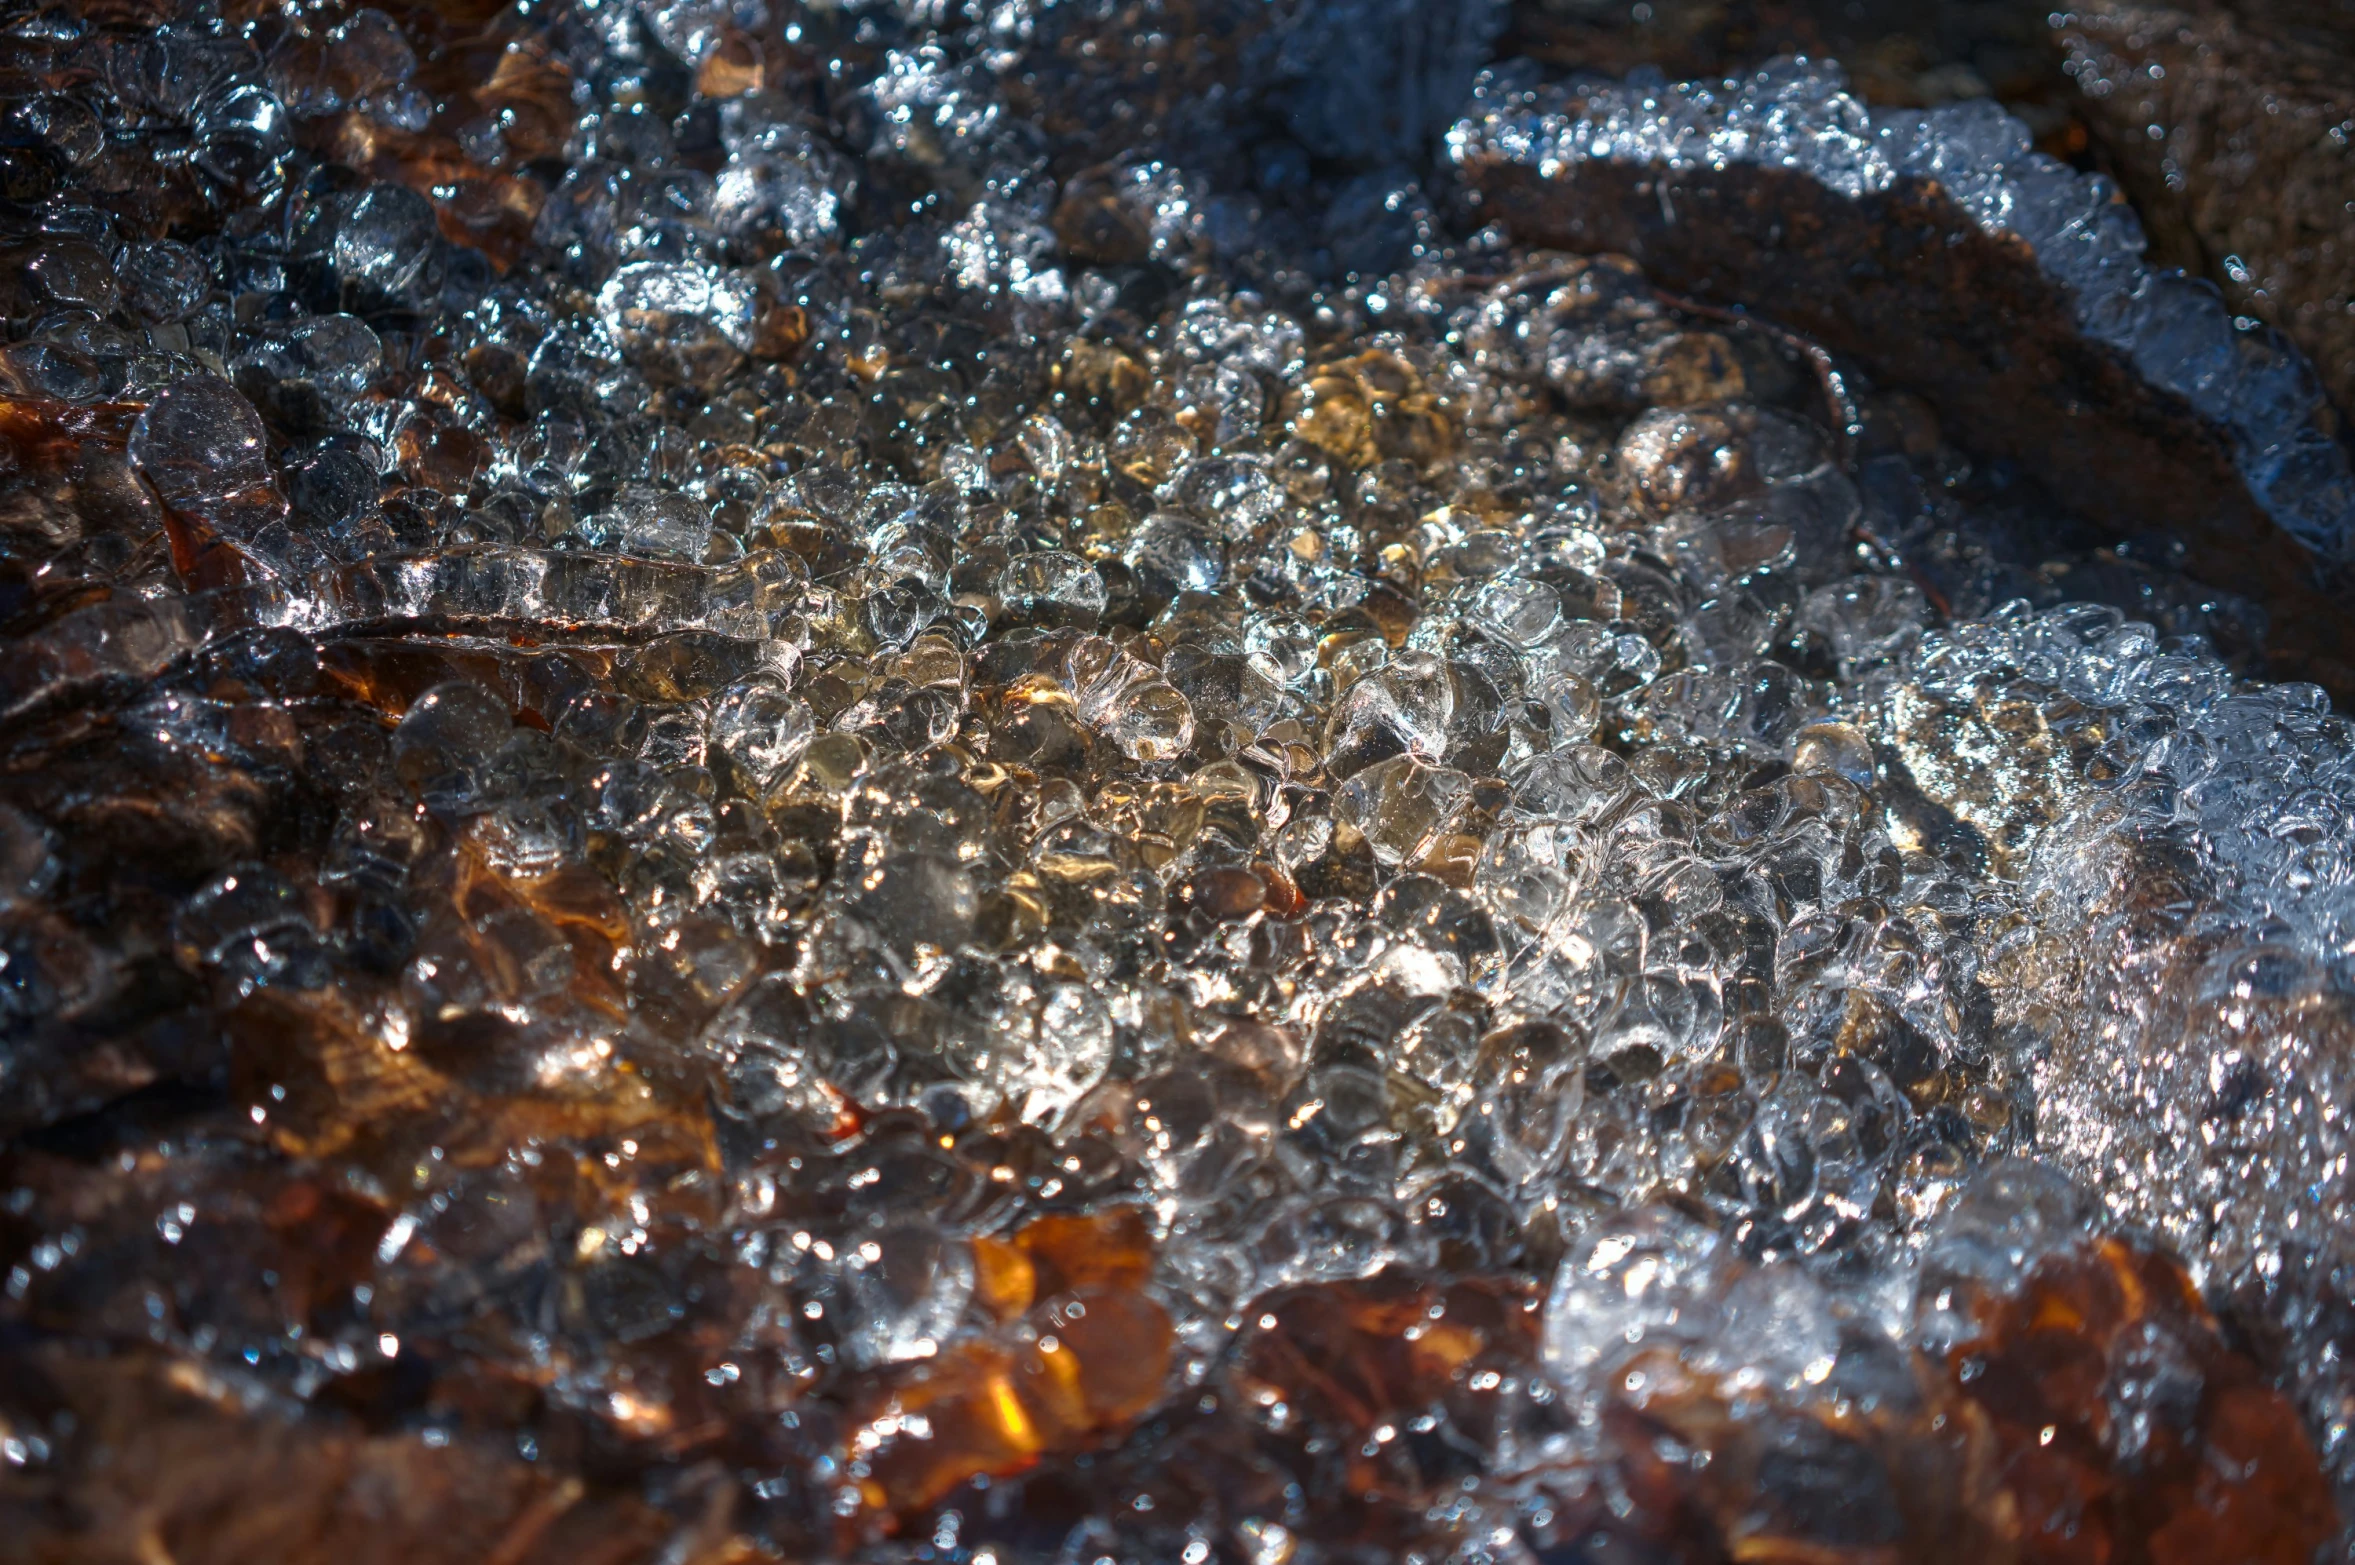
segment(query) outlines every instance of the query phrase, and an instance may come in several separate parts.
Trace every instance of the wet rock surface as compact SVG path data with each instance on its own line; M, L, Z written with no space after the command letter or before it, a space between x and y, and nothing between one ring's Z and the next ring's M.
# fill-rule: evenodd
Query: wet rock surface
M2074 151L2073 90L2052 47L2049 9L2017 0L1980 0L1925 6L1894 0L1656 0L1644 9L1579 0L1520 0L1501 49L1560 67L1621 77L1647 65L1676 80L1713 78L1782 54L1841 61L1861 95L1875 105L1922 108L1989 97L2026 121L2047 151Z
M2310 357L2341 410L2355 406L2355 314L2350 313L2350 276L2355 274L2355 217L2345 206L2355 161L2355 98L2347 91L2348 65L2355 60L2355 13L2331 4L2173 7L2103 4L2066 12L2059 34L2088 119L2171 255L2219 283L2235 307L2280 326Z
M2322 687L2336 643L2279 613L2283 539L2341 529L2295 358L2181 304L2175 284L2052 246L2006 123L1920 120L1937 179L1837 190L1796 157L1769 204L1821 226L1766 244L1749 207L1526 135L1540 82L1476 72L1506 21L1496 6L623 6L15 10L5 22L7 318L0 439L0 1560L639 1561L2305 1561L2348 1547L2351 1257L2331 1220L2345 1177L2355 734ZM1913 242L1925 221L2016 308L1955 337L1873 302L1937 374L1799 312L1808 286ZM1748 80L1812 157L1839 84L1789 63ZM2146 472L2020 478L2054 376L2049 452L2140 438ZM2197 494L2247 545L2119 521ZM1494 219L1574 199L1608 237ZM1723 246L1689 279L1665 227ZM2086 299L2136 304L2089 348Z

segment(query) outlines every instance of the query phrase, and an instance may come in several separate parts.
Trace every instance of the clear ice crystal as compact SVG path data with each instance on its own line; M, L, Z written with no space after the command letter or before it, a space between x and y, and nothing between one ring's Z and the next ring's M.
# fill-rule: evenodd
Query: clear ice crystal
M561 3L499 12L287 9L128 26L119 7L12 22L0 90L40 109L0 151L10 275L0 479L0 1454L42 1558L391 1553L422 1559L1572 1559L2005 1560L2079 1539L2245 1538L2251 1559L2305 1561L2355 1484L2344 1101L2355 956L2355 734L2317 687L2251 681L2247 619L2158 555L2059 560L1907 403L1858 387L1856 428L1827 429L1813 365L1660 300L1636 265L1467 236L1424 160L1504 19L1494 4L1147 7ZM1576 120L1512 70L1487 75L1449 143L1524 159L1770 162L1856 193L1926 173L2074 286L2089 330L2243 431L2251 478L2316 538L2341 522L2303 368L2142 263L2132 214L1985 106L1868 114L1826 67L1788 64L1724 84L1588 86Z

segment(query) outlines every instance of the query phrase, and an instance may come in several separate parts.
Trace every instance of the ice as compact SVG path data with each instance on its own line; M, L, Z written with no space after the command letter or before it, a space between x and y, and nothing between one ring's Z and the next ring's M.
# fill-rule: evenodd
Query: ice
M971 1294L973 1263L967 1250L926 1223L890 1224L859 1240L844 1258L845 1287L840 1308L851 1334L846 1345L851 1362L865 1367L933 1357L958 1325Z
M1082 629L1094 629L1107 600L1101 576L1083 557L1064 551L1034 551L1011 559L1000 574L996 591L1008 614L1018 619L1050 625L1063 624Z
M87 242L70 238L51 238L39 244L25 260L23 278L14 285L26 296L25 302L45 304L55 307L88 309L101 314L111 310L118 297L118 284L103 250Z
M2274 641L2154 544L2072 552L1908 400L1824 381L1790 343L1665 302L1632 261L1534 252L1467 225L1425 157L1502 17L1495 7L1212 5L1150 21L1064 6L537 5L502 14L275 11L238 37L53 14L15 27L4 95L38 75L43 140L6 149L14 280L0 479L0 1460L38 1470L37 1552L408 1553L496 1559L1817 1559L2068 1559L2067 1525L2153 1559L2164 1526L2204 1557L2306 1560L2351 1492L2341 1058L2355 937L2347 727L2318 688L2253 679ZM1925 168L2002 224L2246 428L2285 483L2317 483L2303 368L2147 277L2124 210L1984 108L1868 116L1820 65L1721 85L1592 89L1580 124L1493 75L1464 127L1524 156L1766 159L1858 192ZM184 1439L124 1491L137 1430ZM375 1521L307 1532L346 1486ZM484 1487L440 1490L453 1451Z
M2064 982L2085 1010L2060 1026L2060 1053L2040 1067L2041 1142L2061 1164L2094 1181L2111 1211L2168 1231L2217 1286L2254 1289L2260 1312L2326 1334L2308 1282L2256 1282L2258 1276L2307 1278L2333 1245L2275 1191L2327 1189L2332 1056L2342 945L2336 768L2309 778L2300 769L2342 722L2299 686L2239 693L2200 649L2171 647L2142 627L2084 612L2015 616L1968 641L1932 637L1922 656L1941 701L2026 676L2055 700L2090 702L2147 759L2120 767L2120 750L2084 749L2060 771L2059 795L2021 799L2054 820L2037 838L2021 886L2038 927L2014 983ZM2338 1395L2318 1336L2299 1349L2300 1395L2318 1409ZM2106 941L2118 965L2100 977L2079 952ZM2023 989L2012 1003L2032 1015L2047 1014Z
M619 268L598 294L598 306L608 330L637 367L652 379L708 388L740 364L751 341L751 294L745 282L692 264L641 262Z
M0 887L11 904L38 898L54 880L57 868L47 830L38 822L11 807L0 811Z
M297 889L258 864L234 870L201 889L181 908L174 925L178 958L188 968L213 970L232 982L247 986L278 982L306 988L323 981L326 958Z
M1416 856L1443 826L1470 783L1463 773L1429 765L1407 754L1371 766L1350 779L1335 800L1336 818L1361 830L1380 861L1391 866Z
M814 720L806 704L790 696L779 681L757 677L728 687L713 703L712 741L743 774L746 784L756 798L773 794L787 783L814 735Z
M382 366L382 345L375 332L355 317L333 313L299 322L280 332L257 333L234 366L239 372L256 371L272 383L309 387L324 395L342 400L367 390Z
M168 507L195 512L241 492L269 484L272 475L265 453L265 430L253 407L232 386L216 377L195 376L162 389L142 413L130 443L130 455Z
M620 554L701 562L710 545L712 526L708 509L692 497L643 483L626 483L615 491L611 509L584 519L577 532L582 542Z
M317 536L364 538L364 524L377 512L382 476L364 456L347 448L327 447L301 462L289 464L284 474L295 521Z
M736 100L722 109L722 132L728 144L728 163L713 180L709 204L713 221L722 231L767 247L790 248L820 245L836 236L847 177L839 171L832 150L810 130L790 120L766 121L756 101Z
M195 156L203 170L227 184L254 193L267 191L282 177L284 164L292 148L288 116L283 104L263 85L251 83L223 84L194 105L190 128L196 139Z

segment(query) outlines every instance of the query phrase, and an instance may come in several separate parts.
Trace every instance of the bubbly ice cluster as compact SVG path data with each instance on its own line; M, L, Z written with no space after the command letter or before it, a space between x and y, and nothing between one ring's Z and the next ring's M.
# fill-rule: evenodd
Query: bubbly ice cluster
M1452 157L1499 156L1544 171L1594 159L1686 169L1752 164L1803 172L1848 198L1889 190L1903 179L1935 180L1985 231L2015 235L2029 244L2047 273L2070 288L2082 330L2124 352L2147 380L2176 393L2232 436L2240 469L2254 496L2282 527L2326 560L2339 561L2355 543L2355 479L2311 369L2277 332L2231 314L2212 285L2144 265L2141 223L2111 182L2033 150L2027 127L1989 100L1972 100L1924 110L1869 108L1850 92L1836 64L1799 58L1774 61L1750 76L1676 85L1659 79L1538 86L1518 67L1484 73L1467 114L1448 134Z
M535 3L504 10L49 11L8 24L0 488L0 1535L48 1558L766 1561L1953 1560L2311 1557L2338 1525L2316 1444L2345 1479L2335 1249L2291 1253L2295 1188L2336 1190L2345 726L2304 689L2241 686L2201 647L2083 607L1943 624L1907 552L1923 536L1997 582L2076 563L1994 516L1928 409L1866 390L1834 440L1810 362L1667 308L1634 264L1454 235L1390 155L1430 125L1428 96L1368 132L1221 107L1261 9ZM1434 89L1486 38L1490 9L1368 11L1391 80ZM2108 558L2103 579L2194 632L2230 609L2160 563ZM1288 70L1331 73L1351 10L1298 34ZM2041 1151L2184 1252L2112 1222ZM1119 102L1145 145L1106 146L1093 109ZM1805 142L1828 88L1774 122Z
M2195 640L2164 637L2113 610L2081 605L2037 614L2015 603L1983 621L1932 632L1921 644L1914 678L1882 707L1882 735L1993 841L2015 841L2022 925L1990 968L2001 1010L2043 1038L2036 1074L2037 1149L2088 1181L2118 1217L2157 1228L2183 1249L2214 1294L2241 1299L2250 1319L2283 1336L2285 1364L2341 1482L2355 1465L2355 1390L2346 1373L2350 1324L2341 1283L2355 1257L2332 1214L2350 1200L2349 1064L2355 1014L2350 917L2355 907L2355 782L2347 765L2355 730L2315 687L2238 682Z
M2037 613L2015 602L1983 620L1930 633L1918 657L1920 689L1941 700L1968 700L1981 688L2013 682L2045 687L2100 714L2105 748L2087 759L2079 787L2112 795L2101 827L2151 838L2176 837L2190 847L2210 889L2198 916L2206 926L2248 939L2282 941L2300 950L2338 984L2355 989L2355 774L2349 773L2355 730L2318 686L2251 683L2236 679L2197 638L2168 637L2105 606L2079 605ZM2067 896L2066 849L2045 849L2029 875L2035 892Z

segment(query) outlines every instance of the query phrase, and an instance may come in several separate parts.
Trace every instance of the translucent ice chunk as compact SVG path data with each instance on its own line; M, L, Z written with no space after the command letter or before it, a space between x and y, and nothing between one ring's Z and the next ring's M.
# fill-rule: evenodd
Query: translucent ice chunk
M382 296L398 296L414 282L430 255L437 230L433 209L424 197L402 185L376 185L362 194L337 223L330 257L337 275L346 285Z
M689 496L646 484L626 484L616 491L610 509L585 520L579 530L583 542L621 554L701 562L709 546L712 532L712 517L708 507Z
M130 455L167 505L192 510L271 481L262 421L249 402L228 383L214 376L193 376L166 387L140 416L130 440Z
M1577 1384L1639 1347L1693 1340L1713 1328L1714 1290L1725 1262L1715 1233L1664 1209L1647 1207L1592 1228L1578 1238L1556 1272L1545 1308L1544 1360L1554 1374Z
M742 279L706 266L648 261L619 268L598 294L598 306L606 325L631 360L652 379L703 388L713 385L741 363L752 342L753 293Z

